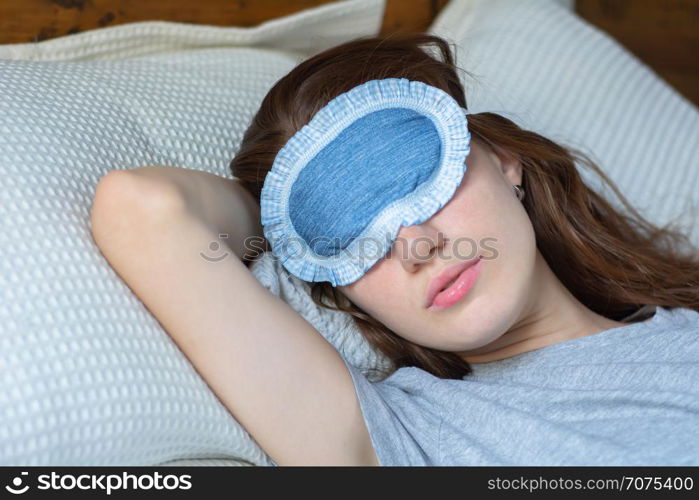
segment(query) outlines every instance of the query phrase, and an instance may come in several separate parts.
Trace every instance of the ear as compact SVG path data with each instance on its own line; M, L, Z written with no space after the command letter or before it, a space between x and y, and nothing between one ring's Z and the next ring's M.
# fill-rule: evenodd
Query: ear
M500 148L495 148L494 152L499 161L501 168L503 174L512 185L518 184L522 184L522 165L518 158L506 151Z

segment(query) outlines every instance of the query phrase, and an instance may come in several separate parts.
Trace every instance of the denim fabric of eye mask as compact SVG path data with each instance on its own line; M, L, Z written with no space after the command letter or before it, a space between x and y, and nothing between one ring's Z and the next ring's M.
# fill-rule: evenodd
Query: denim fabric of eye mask
M365 274L391 247L400 227L425 222L453 196L466 170L466 158L470 150L470 136L467 125L467 112L446 92L422 82L390 78L368 81L334 98L327 104L281 148L264 182L261 194L261 216L264 233L273 253L290 273L306 281L330 281L334 286L352 283Z
M289 206L291 220L306 222L295 226L297 232L317 254L325 256L335 255L348 246L386 206L412 192L430 177L439 165L441 146L439 134L430 119L410 109L395 108L374 112L356 121L313 158L299 175L291 190Z

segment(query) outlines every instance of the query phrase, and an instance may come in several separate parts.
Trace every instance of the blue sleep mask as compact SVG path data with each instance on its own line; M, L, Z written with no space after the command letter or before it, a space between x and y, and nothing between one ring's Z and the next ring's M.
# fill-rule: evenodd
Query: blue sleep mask
M332 99L313 116L311 120L293 135L279 151L265 179L260 197L261 219L264 234L275 256L292 275L309 282L328 281L334 286L350 284L360 278L389 251L401 227L421 223L428 219L449 201L462 181L470 148L470 135L467 125L466 111L447 93L431 85L402 78L387 78L368 81Z

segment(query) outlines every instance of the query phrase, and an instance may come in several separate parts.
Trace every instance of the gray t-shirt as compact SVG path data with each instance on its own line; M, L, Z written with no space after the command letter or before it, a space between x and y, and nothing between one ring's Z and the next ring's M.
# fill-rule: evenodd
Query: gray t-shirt
M473 364L474 373L459 379L442 379L416 367L401 367L382 381L372 383L361 371L345 362L351 373L367 427L380 465L699 465L699 312L683 308L670 309L658 307L650 319L558 343L497 361Z

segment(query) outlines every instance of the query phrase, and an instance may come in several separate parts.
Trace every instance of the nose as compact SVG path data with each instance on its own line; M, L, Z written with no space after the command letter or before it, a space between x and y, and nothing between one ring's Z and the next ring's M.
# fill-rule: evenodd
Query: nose
M405 270L412 273L429 264L437 258L439 249L444 246L447 240L443 233L426 224L418 224L409 226L402 226L394 243L395 247L395 258L397 258Z

